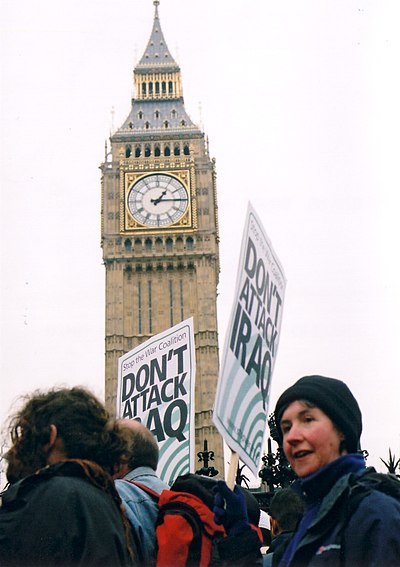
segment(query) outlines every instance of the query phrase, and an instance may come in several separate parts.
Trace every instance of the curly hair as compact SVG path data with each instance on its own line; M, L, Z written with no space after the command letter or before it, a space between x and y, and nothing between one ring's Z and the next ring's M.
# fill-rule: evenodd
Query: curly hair
M50 425L54 424L57 428L57 434L62 440L67 458L91 460L100 465L111 474L116 464L120 462L122 456L126 450L125 443L114 420L111 420L102 403L89 391L81 387L76 387L69 389L53 389L45 393L36 391L30 396L24 406L12 419L10 425L10 432L13 445L10 451L9 462L13 457L18 460L20 474L32 473L46 464L44 446L50 441Z

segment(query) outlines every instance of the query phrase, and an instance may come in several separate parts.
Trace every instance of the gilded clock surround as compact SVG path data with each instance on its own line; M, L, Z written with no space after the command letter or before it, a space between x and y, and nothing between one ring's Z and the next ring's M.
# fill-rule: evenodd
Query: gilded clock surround
M168 166L163 162L158 163L150 162L145 169L142 163L132 163L126 160L121 163L120 188L120 228L121 234L130 234L135 235L142 234L171 233L177 230L188 232L193 232L197 227L197 213L194 164L189 165L185 162L180 166L176 163L174 167ZM183 216L175 223L165 226L158 227L150 226L146 226L134 219L129 210L128 199L131 189L138 181L151 175L157 175L157 174L170 176L179 180L186 189L188 196L188 206ZM135 169L135 167L140 167L140 169Z

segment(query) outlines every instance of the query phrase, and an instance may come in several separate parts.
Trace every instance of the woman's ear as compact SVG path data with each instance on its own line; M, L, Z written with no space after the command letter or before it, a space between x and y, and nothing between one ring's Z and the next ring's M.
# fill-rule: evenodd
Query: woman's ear
M346 440L344 434L340 433L340 443L339 448L340 454L347 454Z

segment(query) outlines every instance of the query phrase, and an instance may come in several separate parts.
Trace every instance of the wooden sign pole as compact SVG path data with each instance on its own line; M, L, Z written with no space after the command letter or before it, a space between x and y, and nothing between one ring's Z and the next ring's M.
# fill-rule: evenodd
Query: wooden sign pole
M230 461L227 478L226 482L228 487L232 490L234 489L236 477L237 470L239 462L239 457L238 453L231 450L231 456Z

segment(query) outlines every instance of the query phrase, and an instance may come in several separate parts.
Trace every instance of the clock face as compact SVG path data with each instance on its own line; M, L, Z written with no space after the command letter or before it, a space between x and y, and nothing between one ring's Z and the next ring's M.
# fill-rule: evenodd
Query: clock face
M130 213L137 222L145 226L158 227L163 227L171 225L179 221L186 212L188 205L188 194L186 189L182 183L176 178L165 174L152 174L142 178L131 186L128 197L128 206Z

